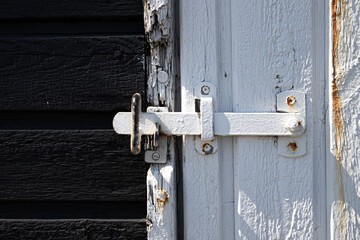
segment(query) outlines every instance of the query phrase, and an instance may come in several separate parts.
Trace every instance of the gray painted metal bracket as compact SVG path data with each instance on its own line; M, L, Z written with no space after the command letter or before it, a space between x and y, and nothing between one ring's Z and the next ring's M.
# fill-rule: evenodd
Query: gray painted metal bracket
M168 143L167 138L169 137L162 135L160 135L158 139L158 143L155 149L150 150L150 149L145 150L145 162L150 163L162 163L162 164L167 162L167 157ZM168 108L166 107L148 107L146 112L168 112Z

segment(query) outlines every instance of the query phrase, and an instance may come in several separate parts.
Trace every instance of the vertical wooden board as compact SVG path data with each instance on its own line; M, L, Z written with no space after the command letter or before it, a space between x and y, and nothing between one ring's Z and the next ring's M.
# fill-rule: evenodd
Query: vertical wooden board
M330 36L331 41L329 45L330 62L329 71L329 133L330 152L328 152L327 171L327 188L329 228L329 232L331 239L360 239L360 173L359 154L360 156L359 117L360 109L359 105L360 93L359 89L360 85L360 63L359 59L360 51L360 31L359 27L360 19L360 0L354 0L346 1L342 0L330 1L329 19L330 23Z
M182 108L182 112L195 112L194 87L202 82L210 82L216 85L218 76L218 59L217 34L217 22L216 17L217 1L214 0L210 1L180 1L180 32L181 36L180 43L180 52ZM183 152L183 185L184 217L184 235L185 239L221 239L221 208L219 162L219 152L206 156L198 154L195 149L196 142L194 137L184 137Z
M176 0L143 0L144 8L144 24L146 37L149 44L149 48L150 56L147 56L146 62L147 76L147 103L152 106L166 106L170 112L175 110L175 89L178 72L177 70L178 58L175 47L177 43L175 32L175 19L177 14L175 10ZM175 137L167 137L167 162L163 164L151 163L147 175L147 199L148 239L154 239L158 240L167 239L177 239L177 233L179 225L177 221L177 184L176 180L177 164L176 159L177 152L175 148L176 142Z
M312 122L311 116L312 110L311 104L312 56L312 4L311 0L299 1L255 1L250 4L246 1L233 0L231 4L232 48L232 71L234 111L243 112L251 112L276 111L276 93L292 89L307 93L307 121ZM235 231L236 239L311 239L313 235L313 192L312 129L310 123L306 129L308 154L294 159L277 156L277 138L263 137L240 137L235 139L234 150L234 184L235 206Z
M217 9L217 21L218 61L219 70L217 80L218 80L217 87L218 96L217 103L217 111L222 112L233 112L232 87L232 62L231 55L232 51L231 40L231 0L223 0L219 2ZM233 169L234 165L233 137L217 137L219 144L219 170L221 186L220 191L221 198L220 202L221 206L221 239L234 239L235 235L234 224L234 173Z
M326 169L327 139L326 119L327 111L327 99L326 95L327 91L327 86L328 48L328 33L327 29L328 25L328 13L327 0L323 0L319 1L313 1L313 31L312 42L313 70L312 74L313 78L312 83L312 103L313 109L312 113L313 123L313 154L314 197L313 205L314 223L314 239L328 239L327 234L326 185Z

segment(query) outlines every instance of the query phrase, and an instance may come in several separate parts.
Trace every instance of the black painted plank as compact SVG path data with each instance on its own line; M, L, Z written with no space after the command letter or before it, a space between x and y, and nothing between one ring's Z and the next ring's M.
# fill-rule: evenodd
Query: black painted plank
M81 17L104 16L127 16L142 15L143 9L141 0L49 0L45 1L41 0L0 0L0 18L37 18L60 17Z
M29 239L60 239L64 240L73 239L82 240L80 239L88 240L117 239L146 240L146 223L144 219L134 220L56 220L8 220L0 219L0 239L5 239L9 240L14 239L20 239L24 240Z
M109 20L101 18L94 18L81 20L77 19L58 19L54 20L52 19L44 21L37 21L25 19L22 21L8 21L4 22L0 20L0 37L13 36L44 35L46 36L53 35L104 35L135 34L144 35L144 27L143 18L141 17L129 17L125 19L118 18Z
M129 202L109 201L104 202L102 201L0 201L0 219L138 219L146 217L146 201L133 201Z
M140 36L131 36L95 37L76 37L0 38L0 110L15 110L19 111L44 110L98 111L121 111L127 109L132 95L136 92L144 93L145 81L143 65L144 49L144 38Z
M0 200L60 200L135 201L146 201L146 167L142 155L135 156L130 153L129 146L129 137L117 135L113 130L102 130L70 131L66 130L20 131L0 131Z
M0 130L100 130L102 129L113 130L112 121L116 113L114 112L107 113L91 112L0 112ZM130 98L129 101L129 106L127 110L130 111Z

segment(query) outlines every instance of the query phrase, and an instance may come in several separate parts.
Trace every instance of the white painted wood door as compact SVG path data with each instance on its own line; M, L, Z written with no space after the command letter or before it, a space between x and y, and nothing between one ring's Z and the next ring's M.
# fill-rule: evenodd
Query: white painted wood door
M194 137L183 137L183 179L184 239L359 239L360 204L359 163L359 87L360 32L359 28L360 0L301 0L260 0L256 1L234 0L180 0L180 55L182 111L194 112L195 104L193 88L201 82L209 82L217 86L217 98L215 104L215 112L276 112L276 94L283 91L294 90L306 93L307 115L306 144L307 155L296 158L286 158L277 155L278 137L217 137L219 149L216 153L206 156L196 153Z

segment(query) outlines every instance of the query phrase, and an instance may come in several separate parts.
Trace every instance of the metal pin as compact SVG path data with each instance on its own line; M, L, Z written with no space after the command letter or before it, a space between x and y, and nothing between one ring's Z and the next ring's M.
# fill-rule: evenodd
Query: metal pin
M140 153L141 149L141 136L139 127L139 123L141 111L141 96L139 93L135 93L132 98L131 111L132 122L131 123L131 131L130 148L132 153L136 155Z

